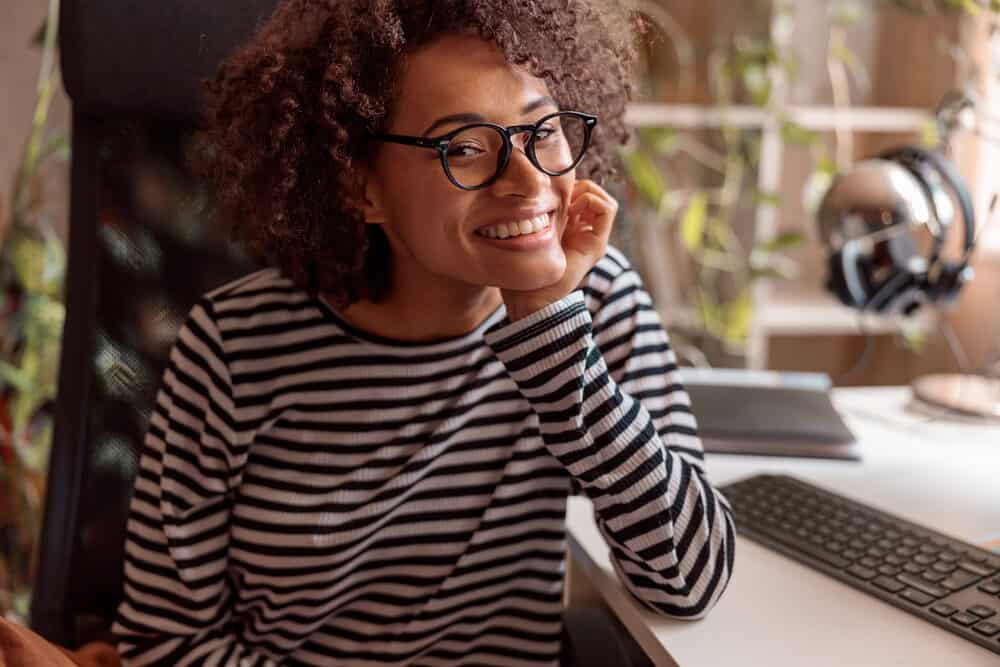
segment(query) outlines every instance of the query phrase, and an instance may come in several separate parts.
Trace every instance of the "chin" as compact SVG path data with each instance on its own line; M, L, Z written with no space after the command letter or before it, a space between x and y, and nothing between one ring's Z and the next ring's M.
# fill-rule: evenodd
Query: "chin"
M542 267L534 266L513 276L509 275L496 282L500 288L516 291L530 291L542 289L552 286L560 281L565 271L565 260L557 265L549 267Z

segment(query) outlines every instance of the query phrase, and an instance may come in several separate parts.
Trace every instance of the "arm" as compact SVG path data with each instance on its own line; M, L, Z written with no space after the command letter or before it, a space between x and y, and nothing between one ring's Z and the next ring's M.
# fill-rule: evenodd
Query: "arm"
M146 436L130 509L125 550L124 595L114 627L124 665L160 665L173 667L207 664L236 664L249 667L264 667L278 664L269 653L244 641L229 604L230 593L227 566L230 493L241 466L233 454L234 435L233 402L228 369L223 359L222 342L209 311L211 304L204 302L193 309L172 350Z
M701 618L715 604L728 582L733 566L734 525L731 509L705 478L702 449L667 337L634 272L626 269L606 288L604 301L594 323L579 290L513 323L504 323L487 334L487 340L539 417L541 433L547 448L566 468L594 504L597 524L610 548L613 563L627 588L646 606L662 614L684 618Z

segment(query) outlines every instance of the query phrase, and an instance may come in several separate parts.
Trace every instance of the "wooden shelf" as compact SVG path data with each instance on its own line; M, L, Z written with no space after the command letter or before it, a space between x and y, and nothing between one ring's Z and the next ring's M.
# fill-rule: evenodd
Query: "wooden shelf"
M935 327L936 319L931 310L925 309L910 317L864 313L844 305L820 288L806 288L790 285L773 285L764 303L754 304L759 318L754 324L768 337L785 336L860 335L866 334L883 335L897 333L905 324L925 332ZM661 308L660 314L667 328L683 331L696 331L700 328L694 307L673 305L668 308Z
M833 130L841 127L857 131L886 132L920 132L934 116L926 110L913 108L867 107L852 107L840 109L830 106L790 106L784 111L788 119L806 128L816 130ZM755 106L740 106L724 107L676 104L636 103L629 106L626 115L626 123L633 127L660 126L690 129L694 128L719 127L725 123L735 127L748 128L763 127L773 119L773 112Z
M769 336L877 334L890 334L899 331L903 326L910 325L925 332L934 326L935 318L931 309L923 309L910 317L861 312L840 303L837 299L820 288L805 288L793 285L776 285L771 286L770 294L763 303L758 304L760 319L759 325Z

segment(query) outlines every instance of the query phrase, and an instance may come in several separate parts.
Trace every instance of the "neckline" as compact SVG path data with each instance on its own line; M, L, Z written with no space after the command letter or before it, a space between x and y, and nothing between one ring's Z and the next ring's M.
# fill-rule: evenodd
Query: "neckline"
M348 335L359 340L373 345L410 350L424 350L433 348L450 347L475 339L482 340L484 332L506 316L505 304L501 304L470 331L460 335L427 341L411 341L382 336L359 328L349 323L319 294L311 298L323 314Z

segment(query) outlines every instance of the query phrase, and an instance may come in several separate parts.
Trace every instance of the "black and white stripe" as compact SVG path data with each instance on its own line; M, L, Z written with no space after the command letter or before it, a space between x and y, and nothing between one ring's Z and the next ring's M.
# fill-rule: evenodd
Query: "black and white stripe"
M643 604L663 614L692 619L705 615L721 594L732 572L734 533L731 510L706 479L701 445L667 338L637 276L619 252L611 248L579 291L516 323L505 320L502 308L466 336L428 345L383 340L351 329L321 302L296 289L273 269L258 272L209 294L193 309L171 354L140 462L126 544L125 596L114 628L127 665L556 665L559 651L567 494L578 488L592 498L600 527L625 585Z

